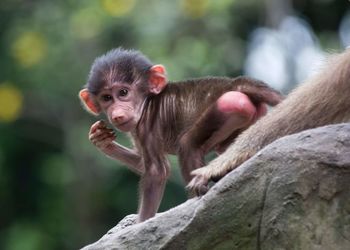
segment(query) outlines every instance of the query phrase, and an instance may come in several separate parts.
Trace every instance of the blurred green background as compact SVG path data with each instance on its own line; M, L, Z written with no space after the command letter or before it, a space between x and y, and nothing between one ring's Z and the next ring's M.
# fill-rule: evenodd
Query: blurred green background
M213 75L235 76L245 74L260 78L286 93L296 84L315 71L314 67L324 58L325 51L340 51L350 43L350 23L349 0L297 0L293 1L273 0L147 0L63 0L59 1L39 0L1 0L0 5L0 249L10 250L53 249L76 249L96 240L125 216L137 210L137 192L138 178L118 162L106 158L91 145L87 136L90 125L97 119L87 114L81 107L76 94L86 81L89 68L95 57L112 48L120 46L138 49L150 57L153 62L165 64L170 80L179 80L190 77ZM186 196L176 164L176 159L171 157L174 166L160 210L164 211L186 200ZM118 142L128 145L127 137L118 133Z

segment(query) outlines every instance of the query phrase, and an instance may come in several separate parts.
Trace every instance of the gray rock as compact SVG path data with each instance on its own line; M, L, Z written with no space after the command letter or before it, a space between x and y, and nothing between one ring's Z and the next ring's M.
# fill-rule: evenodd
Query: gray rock
M315 129L282 138L269 145L249 160L223 178L204 197L192 199L143 223L134 224L135 215L126 218L97 242L84 248L85 250L100 249L196 249L200 250L211 249L308 249L350 249L350 124L338 124Z

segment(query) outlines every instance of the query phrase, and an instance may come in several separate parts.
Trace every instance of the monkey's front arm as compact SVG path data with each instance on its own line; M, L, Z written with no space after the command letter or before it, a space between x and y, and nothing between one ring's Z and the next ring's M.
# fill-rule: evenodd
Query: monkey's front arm
M102 121L98 121L92 125L89 134L89 140L102 152L111 158L119 160L127 165L129 168L131 170L139 175L143 175L144 171L143 165L141 163L141 156L134 151L115 142L116 136L114 131L106 126L106 124Z
M165 153L162 149L158 147L157 140L154 136L150 136L147 133L146 138L141 138L142 144L147 146L142 149L142 162L145 170L143 175L141 176L140 187L140 194L139 215L138 222L141 222L154 216L158 209L164 192L166 181L169 176L170 172L170 165Z

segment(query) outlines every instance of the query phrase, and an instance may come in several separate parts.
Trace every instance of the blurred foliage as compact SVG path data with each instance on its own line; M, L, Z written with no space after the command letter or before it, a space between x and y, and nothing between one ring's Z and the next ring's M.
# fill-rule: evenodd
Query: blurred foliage
M0 83L0 120L4 122L8 122L15 121L19 117L23 103L23 98L22 94L13 84L4 82L6 83Z
M87 134L90 126L96 119L82 110L77 94L85 81L91 64L95 57L114 47L136 48L148 55L154 62L165 64L171 80L208 75L219 75L234 76L241 74L247 50L247 40L255 28L267 25L266 5L273 5L274 1L196 0L145 0L64 0L60 1L38 0L1 0L0 5L0 197L1 201L0 226L0 249L10 250L51 249L75 249L96 240L124 216L137 210L138 178L118 162L110 160L98 152L88 141ZM309 22L324 43L337 39L334 32L348 9L348 1L322 0L292 1L291 11ZM174 167L160 210L164 211L186 200L186 196L178 169ZM118 133L118 141L126 145L131 145L125 135ZM176 157L170 157L173 165L177 165Z

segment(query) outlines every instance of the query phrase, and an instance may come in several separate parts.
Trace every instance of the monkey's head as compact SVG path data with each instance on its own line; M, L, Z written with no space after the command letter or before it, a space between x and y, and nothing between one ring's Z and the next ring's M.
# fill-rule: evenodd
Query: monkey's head
M95 60L91 68L87 83L83 89L79 93L80 98L87 111L95 115L99 114L102 112L106 114L110 122L118 129L125 132L132 131L136 126L141 116L144 102L148 96L159 94L165 87L167 83L164 66L160 65L153 65L148 58L137 51L118 48L110 51Z

